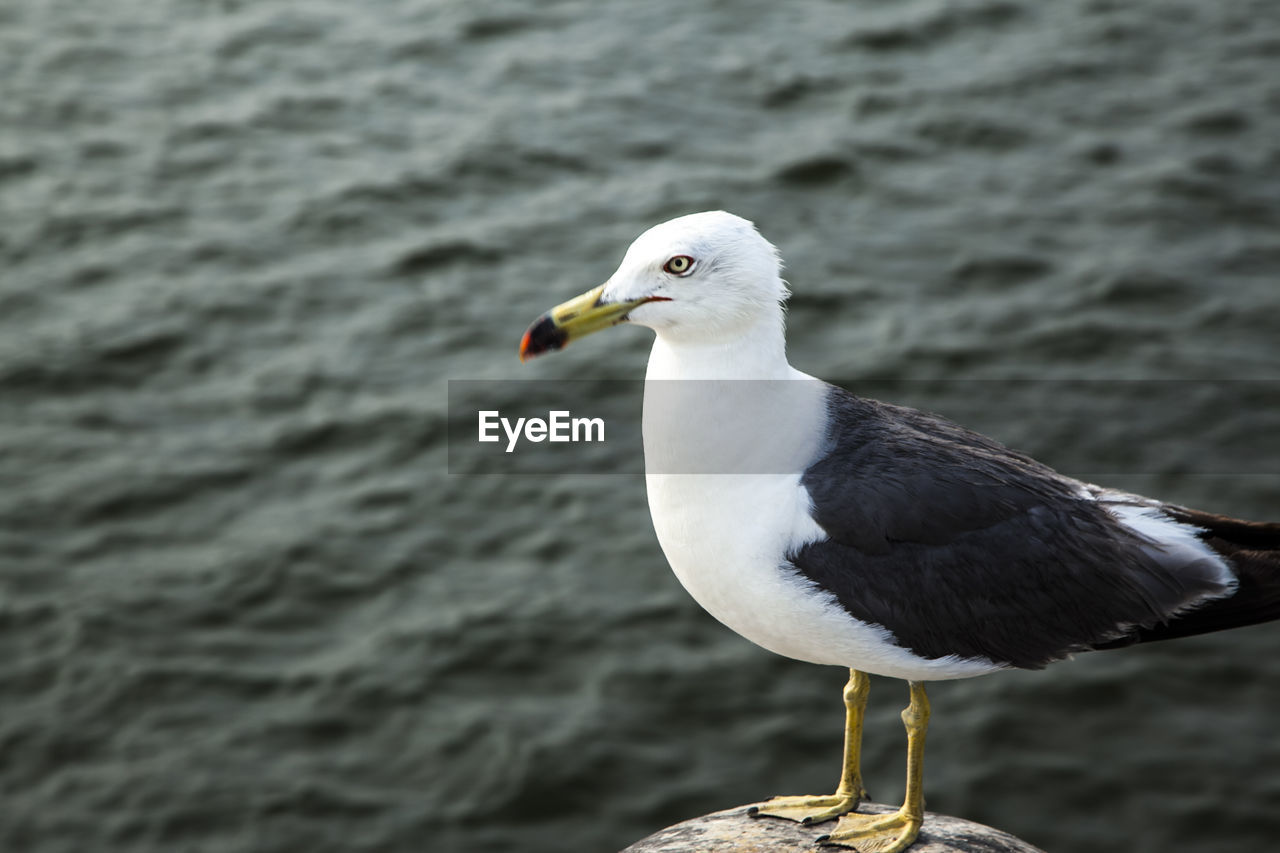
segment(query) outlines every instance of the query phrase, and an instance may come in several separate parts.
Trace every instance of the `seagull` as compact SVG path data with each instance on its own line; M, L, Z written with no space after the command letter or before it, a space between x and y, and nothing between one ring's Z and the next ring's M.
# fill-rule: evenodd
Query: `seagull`
M1280 618L1280 525L1233 519L1085 483L938 416L857 396L792 368L786 356L783 304L789 295L778 252L749 221L722 211L694 213L652 227L633 242L615 273L602 285L545 313L530 326L519 345L521 360L562 348L577 338L623 322L649 327L656 333L646 372L643 431L648 501L658 541L677 578L699 604L730 629L772 652L803 661L848 668L844 754L840 782L832 795L776 797L750 807L749 814L814 824L839 819L817 842L872 853L897 853L914 843L923 821L923 752L930 712L925 682L972 677L1013 668L1037 669L1076 653L1199 634ZM906 792L901 809L886 815L855 812L865 795L859 761L869 673L908 681L910 702L902 715L908 738Z

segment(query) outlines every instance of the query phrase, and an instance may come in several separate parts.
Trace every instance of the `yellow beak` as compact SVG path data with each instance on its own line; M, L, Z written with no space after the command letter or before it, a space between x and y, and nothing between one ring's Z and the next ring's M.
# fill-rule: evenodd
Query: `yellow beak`
M519 357L523 361L549 351L560 350L571 341L623 322L633 309L648 302L670 300L664 297L650 296L624 302L602 302L603 284L552 309L537 319L524 334L520 344Z

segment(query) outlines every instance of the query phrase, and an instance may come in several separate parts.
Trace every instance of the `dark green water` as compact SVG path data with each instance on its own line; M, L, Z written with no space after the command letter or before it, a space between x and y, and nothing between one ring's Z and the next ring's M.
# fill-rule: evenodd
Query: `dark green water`
M1186 404L1160 438L1086 402L1044 431L1010 421L997 435L1048 459L1079 439L1113 460L1101 481L1215 511L1280 520L1275 412L1201 392L1224 379L1280 380L1280 7L1271 0L796 2L255 2L12 2L0 5L0 846L4 851L613 851L669 822L776 793L826 793L838 772L843 672L770 657L703 615L664 566L637 476L447 476L446 380L641 376L649 334L624 328L523 367L513 357L520 332L543 309L602 281L640 230L677 214L720 206L755 220L788 260L792 363L818 376L862 380L1022 379L1029 410L1058 403L1056 379L1185 381ZM995 824L1055 853L1273 849L1280 833L1280 626L1271 625L936 687L927 774L929 808ZM881 801L901 796L903 687L876 679L867 741L867 784ZM959 417L975 407L954 395L929 407Z

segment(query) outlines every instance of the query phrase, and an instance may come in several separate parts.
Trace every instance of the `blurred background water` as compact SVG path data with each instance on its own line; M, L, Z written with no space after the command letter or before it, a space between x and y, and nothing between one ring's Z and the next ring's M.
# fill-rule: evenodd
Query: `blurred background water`
M540 311L605 279L639 231L676 214L721 207L755 220L788 261L792 363L855 388L867 380L1022 379L1020 405L1053 404L1057 379L1134 379L1185 382L1185 405L1158 443L1085 400L1052 429L994 424L998 437L1045 458L1081 439L1118 461L1097 479L1213 511L1280 520L1274 409L1220 406L1207 390L1223 379L1280 380L1280 6L1269 0L743 2L120 0L111 4L21 0L0 5L0 842L6 851L612 851L671 822L778 793L827 793L838 771L844 672L774 658L714 623L677 586L652 535L640 476L448 476L445 443L446 380L640 377L650 336L622 328L530 366L515 362L518 335ZM1271 849L1280 833L1280 627L1270 625L936 687L927 774L929 808L997 825L1053 852ZM874 680L865 773L878 800L901 796L901 684ZM959 392L928 407L958 417L976 408ZM1246 442L1257 466L1219 453Z

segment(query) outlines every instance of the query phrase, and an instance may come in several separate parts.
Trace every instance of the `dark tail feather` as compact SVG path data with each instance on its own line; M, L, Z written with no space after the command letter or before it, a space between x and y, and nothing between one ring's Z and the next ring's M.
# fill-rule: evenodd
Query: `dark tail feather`
M1249 522L1166 504L1164 511L1178 521L1202 529L1199 538L1227 560L1239 580L1238 589L1229 597L1212 601L1161 624L1138 629L1131 635L1095 648L1107 648L1191 636L1280 619L1280 523Z

